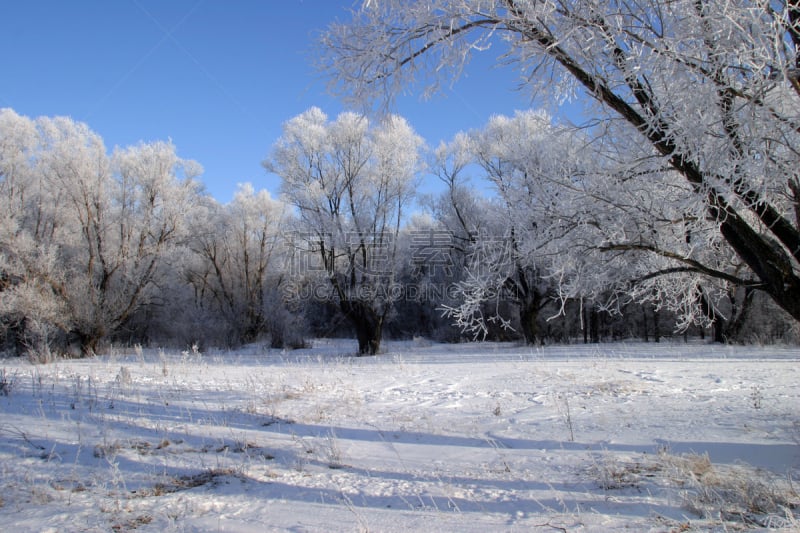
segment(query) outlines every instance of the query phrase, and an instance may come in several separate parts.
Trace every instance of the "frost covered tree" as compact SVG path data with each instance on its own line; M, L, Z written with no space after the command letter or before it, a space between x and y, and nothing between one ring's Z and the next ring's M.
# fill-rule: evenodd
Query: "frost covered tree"
M332 299L356 330L360 354L375 354L379 350L384 322L398 296L392 289L396 271L397 239L404 211L413 195L423 141L401 117L390 116L377 125L361 115L347 111L331 121L319 108L312 108L283 124L283 135L275 144L264 167L283 178L282 190L287 201L297 209L299 233L296 240L308 249L300 254L312 254L318 259L319 269L331 288Z
M251 342L268 333L273 334L273 344L282 345L283 330L271 327L285 311L281 305L279 291L285 260L283 256L285 245L282 234L286 226L288 215L284 204L272 198L267 190L255 191L251 184L241 184L235 194L231 203L224 205L211 201L202 207L203 214L196 213L194 233L188 244L197 258L187 268L186 274L196 293L197 305L211 307L214 316L229 325L229 343Z
M534 343L535 332L529 317L527 274L518 248L514 230L518 214L511 211L503 200L482 196L470 183L470 178L466 175L467 169L477 161L475 139L462 131L449 143L442 143L434 152L432 171L447 187L431 204L430 209L450 239L441 239L447 245L447 257L452 261L451 287L448 296L456 296L455 301L438 301L440 310L463 332L476 338L487 338L493 324L500 332L513 329L510 320L499 311L509 299L518 307L524 338Z
M28 330L39 328L41 338L48 327L74 337L84 354L94 353L100 340L124 333L127 324L137 311L160 302L164 292L165 258L185 234L183 217L200 193L194 177L199 171L198 164L178 158L172 143L156 142L116 150L109 157L101 138L85 124L63 117L30 120L5 109L0 117L3 130L1 193L7 210L0 231L0 266L7 281L4 288L3 310L24 338Z
M83 125L65 118L44 122L43 132L46 143L42 156L42 172L55 184L64 200L62 211L65 225L74 231L72 239L64 238L60 254L69 273L70 284L64 289L72 321L73 334L77 334L83 353L94 353L98 342L125 327L126 323L139 308L158 302L162 289L159 284L163 271L163 259L177 241L185 236L183 216L197 198L198 186L193 177L200 172L195 162L180 159L171 143L155 142L117 150L108 158L101 140Z
M541 111L523 111L511 117L493 116L483 128L470 132L470 151L503 202L501 230L490 237L493 248L476 240L476 251L483 260L477 265L490 275L472 275L462 284L463 302L449 311L463 327L484 332L480 304L488 295L497 298L503 289L518 305L522 330L529 342L535 337L536 315L545 305L559 300L563 311L568 299L584 301L589 311L588 330L598 310L615 312L629 304L651 304L678 312L681 328L693 323L723 322L721 300L731 295L734 288L742 286L746 297L752 287L739 274L743 266L720 239L711 242L708 236L716 234L714 225L701 213L691 213L692 191L670 168L661 166L636 144L624 141L624 131L614 133L615 145L601 151L595 150L604 139L594 139L583 131L553 123L549 115ZM616 161L639 158L639 166L626 172L620 170ZM660 201L665 191L670 191L672 202ZM647 176L633 187L631 180ZM583 147L592 146L591 159Z
M490 249L490 253L493 276L485 280L494 286L491 292L506 291L518 307L520 324L524 338L529 344L539 340L538 323L540 310L555 297L556 291L553 273L556 257L563 254L567 235L572 228L563 226L564 219L552 211L552 204L556 202L560 187L553 187L560 180L569 180L575 173L576 156L569 132L551 126L551 118L544 112L529 111L516 113L515 117L493 116L484 128L470 133L473 157L500 195L505 223L504 232L493 236L494 250Z
M37 129L35 121L17 114L12 109L0 109L0 338L5 337L8 346L18 352L29 350L43 352L47 350L51 337L69 324L63 298L64 272L57 257L58 247L56 241L58 198L52 194L52 189L36 170L36 156L38 148Z
M531 95L550 95L558 99L585 96L590 110L599 119L588 133L597 141L587 146L607 165L602 172L622 191L658 207L670 206L671 218L649 217L674 235L681 234L695 255L677 253L658 239L647 239L645 218L603 242L591 242L590 250L625 262L632 252L649 264L640 278L657 272L664 292L671 291L669 276L701 272L704 276L765 292L795 320L800 320L800 122L800 2L794 0L767 2L740 1L652 0L601 3L591 0L422 0L411 3L399 0L369 0L347 23L331 25L322 40L322 67L332 76L334 88L358 101L391 98L407 86L417 84L431 92L460 74L474 54L499 48L501 65L517 69ZM697 285L681 283L681 297L687 306L697 304ZM701 231L686 231L686 224L698 223ZM636 150L622 150L618 143L630 143ZM655 168L661 186L652 187ZM621 217L608 215L608 223Z

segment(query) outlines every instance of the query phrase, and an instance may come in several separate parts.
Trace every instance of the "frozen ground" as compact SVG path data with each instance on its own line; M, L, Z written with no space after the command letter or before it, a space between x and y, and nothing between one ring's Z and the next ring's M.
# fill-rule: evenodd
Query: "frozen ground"
M140 352L35 366L16 359L0 360L0 523L5 531L461 531L731 531L769 527L797 530L800 474L800 350L794 348L728 347L693 344L629 344L558 346L539 349L500 344L432 345L422 342L386 343L386 353L374 358L353 358L354 345L340 341L317 341L313 349L288 353L252 349L230 354Z

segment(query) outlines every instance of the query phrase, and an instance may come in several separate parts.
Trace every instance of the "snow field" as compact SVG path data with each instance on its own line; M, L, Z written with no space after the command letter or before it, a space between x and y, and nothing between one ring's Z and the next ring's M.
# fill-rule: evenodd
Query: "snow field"
M530 348L502 344L430 345L388 342L387 353L371 358L352 358L353 345L337 341L318 341L313 349L288 353L252 349L233 354L141 352L35 366L20 360L4 360L0 401L0 521L15 531L408 531L671 531L756 529L771 526L791 530L798 527L796 482L800 467L799 350L791 349L640 344Z

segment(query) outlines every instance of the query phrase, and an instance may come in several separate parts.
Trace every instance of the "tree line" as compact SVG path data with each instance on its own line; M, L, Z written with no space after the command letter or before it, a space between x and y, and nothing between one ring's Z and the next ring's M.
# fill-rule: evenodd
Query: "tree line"
M426 337L441 341L488 339L560 342L629 338L657 339L668 334L714 335L717 340L794 340L795 323L752 278L753 273L719 236L717 223L692 202L692 188L675 179L676 170L646 161L623 175L607 152L598 153L590 132L558 124L543 111L523 111L512 117L493 117L482 129L462 133L431 151L403 118L394 115L376 119L348 111L332 119L315 107L286 122L263 165L283 178L280 200L242 184L229 204L221 204L203 191L200 164L180 158L171 142L154 142L107 150L101 138L86 125L64 117L27 118L9 109L0 110L0 341L1 350L45 361L56 354L87 355L103 352L111 343L221 347L261 341L275 347L300 347L311 336L353 335L362 354L377 354L384 334L396 338ZM440 179L442 193L424 196L415 193L420 179ZM666 187L675 193L675 202L658 201ZM486 180L492 187L484 193L475 184ZM632 174L649 176L634 187Z
M404 118L384 113L343 113L332 119L315 107L287 121L263 165L283 179L280 199L243 185L232 202L223 206L202 192L199 164L179 158L172 143L154 142L109 151L87 125L65 118L26 118L7 109L0 112L0 332L5 350L46 355L53 350L92 354L109 342L239 344L267 338L272 346L302 345L307 336L349 334L357 338L360 354L378 353L383 335L406 337L522 339L528 343L709 333L715 341L796 339L800 304L800 0L640 0L599 3L593 0L371 0L320 34L318 64L336 92L357 106L390 109L395 94L413 88L430 95L465 71L473 55L496 52L498 67L517 70L521 89L551 109L568 99L581 106L586 122L577 126L560 122L541 109L493 117L483 126L429 149ZM443 193L425 198L415 193L418 179L440 179Z

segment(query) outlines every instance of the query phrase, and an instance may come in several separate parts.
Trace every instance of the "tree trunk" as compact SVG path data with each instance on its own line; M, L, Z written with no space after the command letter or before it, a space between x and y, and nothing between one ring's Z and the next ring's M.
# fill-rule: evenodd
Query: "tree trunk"
M736 291L730 291L729 296L731 304L731 318L729 321L726 335L731 340L735 340L739 339L747 319L756 290L750 287L746 287L741 290L741 301L738 300Z
M702 311L711 321L712 332L713 338L713 342L721 344L726 344L726 339L725 331L726 325L726 320L716 309L712 307L707 298L704 291L700 288L699 293L699 301Z
M83 357L92 357L97 355L98 346L103 337L102 333L92 332L88 332L73 330L72 334L77 339L80 350L80 355Z
M743 216L712 184L722 178L706 172L689 156L678 147L671 132L673 125L663 120L658 98L649 86L649 82L637 74L627 77L626 82L637 102L639 109L614 92L615 88L590 70L584 68L559 45L557 38L530 24L522 33L540 45L550 57L559 63L600 102L616 112L627 122L641 132L652 146L668 159L672 167L683 175L699 194L705 194L707 211L713 219L720 221L720 232L724 239L753 272L761 283L759 288L771 296L773 300L800 323L800 279L790 261L800 261L800 232L781 214L780 210L743 185L734 186L734 195L745 202L749 215L754 215L766 229L763 233L758 225L750 223L748 215ZM799 19L798 0L792 0L788 14L793 23ZM795 43L800 42L800 33L793 27L788 31Z
M241 341L245 343L250 343L259 339L267 329L266 324L266 319L262 310L253 303L251 302L248 306L244 319L245 323L241 333L242 338Z
M359 346L359 355L375 355L379 352L382 334L383 317L378 315L368 302L357 300L343 300L340 304L340 308L354 326Z
M519 314L521 327L526 344L532 345L539 341L538 320L539 312L542 298L540 294L534 290L524 297L519 299Z
M660 325L659 318L659 312L654 309L653 312L653 334L655 343L660 343L661 335Z
M600 343L600 335L599 312L593 305L589 310L589 332L591 343Z
M532 345L538 341L538 327L537 322L539 310L537 305L520 305L520 321L523 334L526 344Z
M583 343L588 345L589 341L588 333L589 331L589 308L585 308L585 314L583 309L580 310L581 315L582 313L581 319L583 334Z
M643 339L645 343L649 342L648 322L647 307L646 305L642 305L642 312L643 334Z
M16 356L23 356L29 348L26 338L27 318L23 317L20 321L11 324L9 328L9 337L12 339L14 351Z
M712 324L713 340L714 343L725 344L725 320L721 315L715 314Z

